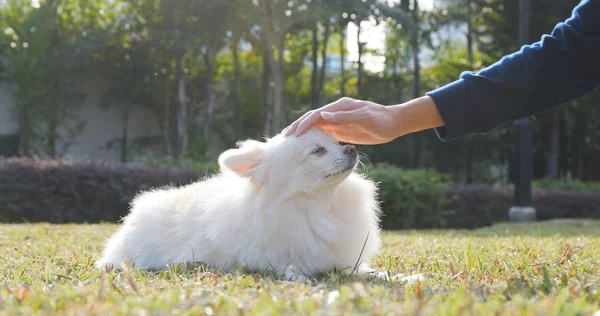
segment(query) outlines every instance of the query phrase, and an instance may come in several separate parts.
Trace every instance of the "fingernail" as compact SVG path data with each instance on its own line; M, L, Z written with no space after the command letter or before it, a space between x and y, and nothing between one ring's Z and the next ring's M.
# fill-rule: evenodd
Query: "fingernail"
M333 119L335 115L333 113L327 112L322 112L321 115L322 118L326 120L331 120Z

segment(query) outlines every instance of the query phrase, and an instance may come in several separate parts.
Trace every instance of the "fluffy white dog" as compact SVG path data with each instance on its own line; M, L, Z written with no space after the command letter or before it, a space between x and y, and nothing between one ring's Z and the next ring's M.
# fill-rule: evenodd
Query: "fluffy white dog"
M382 273L370 269L367 262L380 249L379 206L376 197L376 185L353 171L359 161L355 145L339 145L335 139L318 129L313 129L299 137L285 137L279 135L264 142L249 140L240 143L238 148L225 151L219 158L221 172L216 176L179 188L165 188L144 193L134 198L130 214L124 218L123 224L108 242L102 257L97 263L98 267L120 267L123 260L138 268L161 269L170 264L184 262L198 262L228 270L241 268L266 271L270 269L290 280L311 280L317 274L335 269L382 277Z

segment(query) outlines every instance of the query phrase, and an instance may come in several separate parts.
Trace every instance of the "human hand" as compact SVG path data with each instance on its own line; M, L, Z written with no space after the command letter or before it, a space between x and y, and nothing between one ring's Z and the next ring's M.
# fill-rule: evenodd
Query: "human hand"
M313 126L317 126L333 136L340 141L356 144L379 144L388 142L398 137L398 128L393 116L390 112L390 108L373 102L353 99L345 97L318 109L307 112L283 131L286 136L294 134L301 135Z
M370 145L386 143L406 134L443 125L443 122L432 99L428 97L417 98L401 105L385 106L372 102L344 97L334 102L315 110L309 111L282 131L286 137L293 134L300 136L313 126L319 127L342 142L357 144Z

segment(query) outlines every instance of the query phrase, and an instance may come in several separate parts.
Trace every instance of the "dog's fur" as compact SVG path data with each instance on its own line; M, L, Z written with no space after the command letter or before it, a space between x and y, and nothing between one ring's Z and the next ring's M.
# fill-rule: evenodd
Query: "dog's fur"
M179 188L166 188L143 193L134 199L130 213L114 236L108 241L102 259L97 262L98 267L119 267L123 261L140 268L161 269L172 263L199 262L228 270L240 268L263 271L272 269L289 280L311 280L317 274L335 269L351 273L356 268L361 275L377 273L365 263L380 249L379 206L376 197L376 184L353 171L359 160L354 149L338 144L335 139L318 129L312 129L301 137L285 137L279 135L265 142L250 140L240 143L238 148L225 151L219 158L221 172L216 176Z

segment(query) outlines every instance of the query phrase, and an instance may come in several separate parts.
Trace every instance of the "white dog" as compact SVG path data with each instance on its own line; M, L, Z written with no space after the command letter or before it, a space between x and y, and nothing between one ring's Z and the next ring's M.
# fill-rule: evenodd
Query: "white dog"
M382 273L370 269L367 262L380 249L379 206L376 197L376 184L353 172L359 160L356 147L352 145L341 146L330 136L318 129L313 129L299 137L285 137L279 135L264 142L250 140L240 143L238 148L225 151L219 158L220 174L196 183L179 188L166 188L143 193L134 199L130 213L114 236L108 241L102 259L97 262L98 267L119 267L123 261L140 268L161 269L170 264L184 262L198 262L228 270L240 268L265 271L272 270L290 280L313 280L316 274L336 269L348 272L358 271L359 275L374 275L382 277Z

